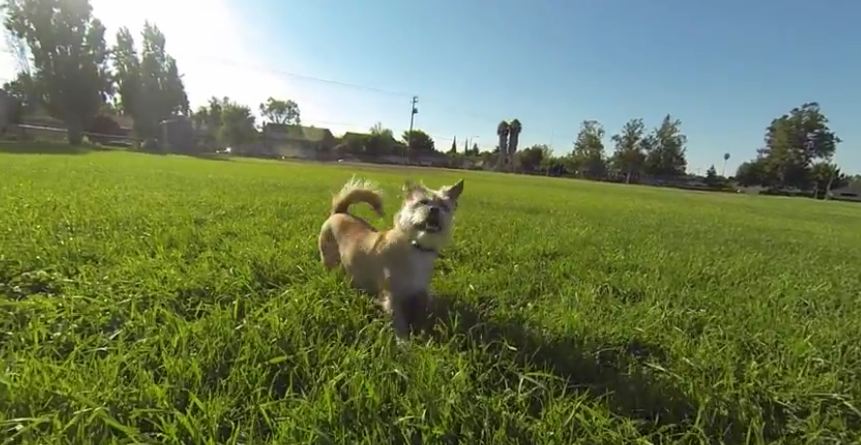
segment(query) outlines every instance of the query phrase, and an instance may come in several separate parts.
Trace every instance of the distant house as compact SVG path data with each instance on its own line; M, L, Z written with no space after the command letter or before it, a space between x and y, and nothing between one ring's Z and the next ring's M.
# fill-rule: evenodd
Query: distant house
M846 186L831 190L829 194L829 199L849 201L861 202L861 181L856 181Z
M310 159L319 159L334 148L336 140L329 129L294 125L270 124L265 125L262 132L264 153L260 154L282 157Z
M365 144L370 135L365 133L347 132L339 139L339 143L334 147L334 151L338 153L342 156L349 153L350 154L356 155L364 151Z
M366 133L350 132L345 132L341 139L344 143L350 140L362 140L370 137L370 134Z

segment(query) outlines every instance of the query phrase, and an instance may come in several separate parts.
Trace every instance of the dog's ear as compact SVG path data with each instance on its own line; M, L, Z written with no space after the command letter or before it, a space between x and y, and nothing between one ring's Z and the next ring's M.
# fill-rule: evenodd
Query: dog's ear
M452 200L457 200L462 193L464 188L464 182L461 178L455 185L448 187L444 188L444 194Z
M424 191L424 187L420 184L416 184L413 180L407 180L404 184L402 188L403 193L405 199L409 199L414 196Z

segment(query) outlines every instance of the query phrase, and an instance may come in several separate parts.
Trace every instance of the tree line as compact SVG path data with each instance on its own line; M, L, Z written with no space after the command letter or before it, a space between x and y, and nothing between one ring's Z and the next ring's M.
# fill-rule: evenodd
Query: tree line
M563 156L554 156L552 150L545 144L534 145L517 153L518 169L527 172L544 172L557 175L569 175L592 179L618 179L628 183L637 181L641 176L662 177L677 177L685 175L687 163L685 154L687 138L681 131L681 121L667 114L659 125L648 131L642 118L631 119L615 134L610 138L613 144L612 153L608 155L605 143L606 131L601 123L595 120L587 120L582 122L571 151Z
M16 113L42 111L65 124L70 144L81 144L84 132L116 134L120 126L109 116L120 115L132 118L134 135L144 140L144 146L154 145L160 134L160 122L179 116L191 117L193 122L206 127L212 143L239 144L253 140L257 135L255 117L250 108L226 98L212 98L209 103L192 113L177 62L166 50L166 37L155 24L145 23L138 43L127 27L118 30L113 47L106 44L105 27L92 13L92 8L88 0L65 1L49 0L9 0L4 5L4 25L16 50L22 69L14 80L5 84L2 88L18 102ZM300 109L294 101L271 99L260 105L261 115L270 122L283 125L300 124Z
M260 136L252 109L227 98L213 98L192 113L176 60L166 52L166 38L156 25L146 22L140 36L140 46L128 28L119 29L113 46L106 45L104 25L93 15L89 0L64 1L50 0L7 0L4 23L24 67L15 80L4 85L4 90L16 99L24 109L40 109L66 124L69 143L80 144L85 132L111 132L119 126L105 115L118 114L132 118L135 134L146 142L158 139L162 120L187 115L198 128L206 129L207 145L239 145L255 141ZM642 118L631 119L611 138L612 154L605 145L606 129L596 120L583 121L570 153L556 157L547 145L535 145L514 154L519 171L636 182L644 177L673 178L686 175L686 137L681 130L681 121L668 115L650 131ZM763 145L754 159L739 166L734 179L741 185L783 189L795 189L821 196L851 180L832 162L840 140L828 126L828 120L816 102L806 103L773 120L767 127ZM345 153L373 156L436 152L434 140L422 130L406 131L399 140L379 123L366 134L348 134L337 148ZM301 115L297 102L270 98L258 107L261 117L275 125L300 125ZM499 152L480 152L476 144L458 153L456 139L446 154L454 160L471 159L491 164ZM706 180L716 184L723 181L712 164L707 173Z
M773 120L766 128L763 147L758 150L755 159L741 164L732 178L723 178L712 163L703 180L708 187L723 188L733 179L739 186L761 186L770 193L799 194L820 198L827 196L830 190L861 180L861 176L848 176L833 162L837 147L842 141L828 125L829 121L817 102L808 102ZM605 130L599 122L592 120L582 122L571 152L562 156L555 156L550 148L545 144L534 145L519 152L517 158L520 169L526 172L576 176L591 179L619 180L627 183L639 181L642 177L657 178L678 178L686 175L686 137L681 131L681 122L667 114L658 127L648 132L642 118L631 119L610 139L613 144L613 154L606 154L604 142ZM727 152L722 156L725 163L730 156Z

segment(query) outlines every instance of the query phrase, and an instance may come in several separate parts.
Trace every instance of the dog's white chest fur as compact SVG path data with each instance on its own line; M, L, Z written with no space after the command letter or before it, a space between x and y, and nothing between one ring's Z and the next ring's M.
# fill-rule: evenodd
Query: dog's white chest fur
M408 255L402 263L390 265L391 269L389 273L390 290L397 298L410 297L418 293L427 291L433 274L436 255L432 253L416 250Z

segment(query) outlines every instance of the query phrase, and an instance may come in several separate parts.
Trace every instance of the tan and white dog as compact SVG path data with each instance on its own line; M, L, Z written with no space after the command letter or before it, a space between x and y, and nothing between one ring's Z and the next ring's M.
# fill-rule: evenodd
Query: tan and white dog
M382 194L373 184L353 177L333 198L330 217L322 224L318 245L323 264L329 270L341 264L353 285L378 297L378 302L391 315L396 335L401 338L409 334L410 324L416 321L418 316L426 316L431 302L429 287L438 253L450 240L455 210L464 186L462 179L454 185L432 190L422 185L408 182L403 186L404 198L401 208L394 217L394 227L388 230L378 231L366 221L347 212L351 204L362 202L369 204L379 216L383 216Z

